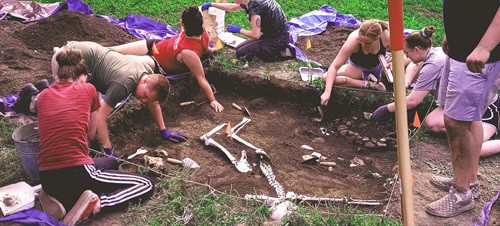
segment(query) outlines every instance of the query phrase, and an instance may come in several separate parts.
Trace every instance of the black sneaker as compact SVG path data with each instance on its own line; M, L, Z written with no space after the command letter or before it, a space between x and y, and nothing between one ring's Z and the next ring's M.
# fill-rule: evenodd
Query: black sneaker
M20 113L28 115L33 115L33 113L29 110L32 99L32 96L36 95L40 92L39 91L32 83L27 83L22 89L19 95L19 97L16 101L13 106L13 110L17 113Z
M40 92L49 87L49 83L47 79L43 79L39 81L34 85L38 90Z

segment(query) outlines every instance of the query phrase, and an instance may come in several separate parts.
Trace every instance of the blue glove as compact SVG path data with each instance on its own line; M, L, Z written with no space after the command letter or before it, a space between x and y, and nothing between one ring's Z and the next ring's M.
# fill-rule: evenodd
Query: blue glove
M212 5L212 2L207 2L203 4L202 5L202 11L208 10L208 7L209 9Z
M117 158L119 157L117 153L115 151L114 147L110 147L112 148L103 148L106 155L110 156L111 157Z
M161 134L164 140L167 140L176 143L178 143L186 141L188 138L188 137L180 132L170 132L166 129L162 130L161 129Z
M387 105L383 105L377 109L372 113L371 118L373 120L379 120L389 113L390 113L389 109L388 109Z
M240 27L233 25L228 25L227 30L228 32L235 33L240 33L241 29Z

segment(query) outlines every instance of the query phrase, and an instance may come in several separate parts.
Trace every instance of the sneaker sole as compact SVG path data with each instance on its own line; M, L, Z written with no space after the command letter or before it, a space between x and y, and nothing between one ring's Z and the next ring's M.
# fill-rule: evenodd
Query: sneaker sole
M59 201L45 193L42 189L39 194L38 198L42 207L43 211L48 214L55 218L56 220L60 220L61 219L66 215L66 211L64 207Z
M97 204L98 200L99 199L97 199L93 201L91 200L97 195L90 191L91 190L86 190L80 197L76 203L70 211L66 216L63 221L63 223L69 226L73 226L88 218L92 212L93 208Z
M474 208L475 205L474 202L471 202L471 203L465 206L460 210L454 211L455 212L445 213L446 214L436 212L435 210L426 206L426 211L430 214L434 216L442 217L446 218L455 216L459 214L470 210Z

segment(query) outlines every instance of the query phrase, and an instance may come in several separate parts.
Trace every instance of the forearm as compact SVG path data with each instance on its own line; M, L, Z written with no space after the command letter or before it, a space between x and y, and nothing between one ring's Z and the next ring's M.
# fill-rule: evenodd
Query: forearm
M150 112L150 114L153 120L156 124L158 126L159 130L162 130L166 128L165 124L163 120L162 110L159 102L157 101L153 101L155 102L148 102L147 105Z
M257 40L259 39L261 35L259 31L259 33L244 29L241 29L240 31L240 35L241 34L249 38L255 39Z
M111 142L110 141L108 128L107 123L107 116L103 116L103 115L98 113L97 126L97 131L99 142L100 142L102 147L107 148L111 148L112 146Z
M326 79L325 84L325 92L331 93L334 82L337 75L337 69L335 67L331 67L331 68L332 69L328 70Z
M201 77L203 78L198 78L198 84L206 96L210 103L211 102L215 100L216 100L212 90L208 82L205 78L206 77Z
M242 9L240 6L240 5L233 3L212 3L211 6L216 8L219 9L230 12L233 11L243 10Z

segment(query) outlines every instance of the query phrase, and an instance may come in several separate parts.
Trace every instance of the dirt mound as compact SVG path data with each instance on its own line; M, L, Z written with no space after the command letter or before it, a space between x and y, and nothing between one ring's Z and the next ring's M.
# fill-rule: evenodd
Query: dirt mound
M50 51L54 47L58 47L62 46L68 41L93 41L99 43L104 46L111 46L126 43L137 39L119 27L103 19L73 11L61 11L52 16L42 20L23 30L15 34L29 49Z

